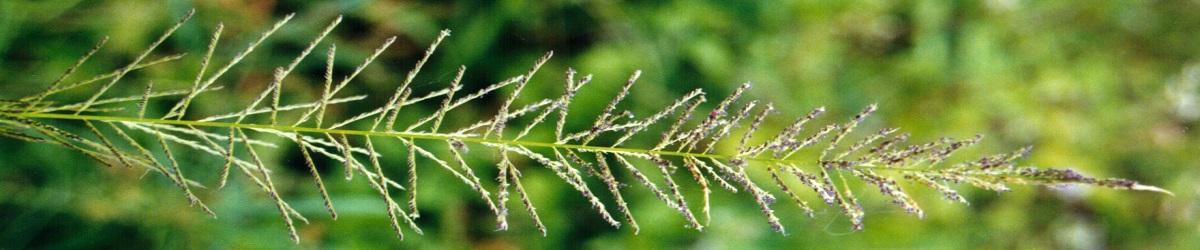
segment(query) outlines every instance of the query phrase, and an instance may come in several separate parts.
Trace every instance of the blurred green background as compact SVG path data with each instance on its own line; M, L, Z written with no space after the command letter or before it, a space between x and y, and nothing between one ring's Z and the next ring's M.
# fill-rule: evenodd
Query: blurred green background
M347 1L316 3L305 1L48 1L0 0L0 98L15 98L41 90L104 35L113 40L72 79L110 71L129 61L190 7L199 13L154 55L191 51L185 60L136 72L113 92L137 95L149 79L162 89L187 88L215 24L227 25L215 63L225 62L271 23L294 11L298 16L244 62L217 82L227 88L197 100L192 113L220 115L246 103L269 82L271 69L287 63L323 27L340 13L346 17L329 41L338 43L337 75L343 75L390 35L400 39L347 90L351 94L390 93L441 28L454 30L415 83L419 92L445 87L459 64L469 68L464 82L471 90L524 72L538 56L552 49L556 53L523 94L523 102L558 95L567 66L596 76L574 103L572 128L584 128L633 70L645 71L624 106L641 116L698 87L717 99L729 94L740 82L754 81L748 96L773 102L783 115L768 121L767 129L780 129L796 116L823 104L831 111L820 122L843 121L871 102L882 107L862 131L897 125L920 142L985 133L984 143L959 155L976 156L1034 145L1026 165L1075 168L1090 175L1128 178L1174 191L1176 196L1104 189L1023 187L1001 194L960 186L971 205L951 204L924 187L905 184L930 215L923 221L908 215L866 185L858 190L867 211L866 231L852 234L839 210L819 205L817 218L808 218L786 200L774 206L788 229L787 237L772 233L749 196L715 190L712 223L704 233L683 228L685 221L638 185L624 190L642 227L640 235L606 226L579 195L545 169L523 160L524 182L550 232L541 238L515 201L509 231L494 231L494 218L474 193L439 169L424 164L420 183L423 234L398 241L389 227L382 203L361 178L343 182L340 164L324 161L322 169L342 218L330 221L297 153L279 149L266 155L273 168L290 170L275 175L285 198L313 221L299 227L303 248L435 247L496 249L519 248L694 248L705 249L784 248L1070 248L1200 249L1199 138L1195 129L1200 112L1200 1L783 1L760 3L729 1L447 1ZM166 178L139 170L107 169L72 150L5 139L0 150L0 248L154 247L161 248L294 248L269 198L236 174L230 187L197 191L221 218L213 220L191 207ZM324 44L287 80L285 102L309 101L320 94ZM184 172L203 183L212 183L222 160L183 154ZM492 114L503 98L494 96L449 117L448 124L460 125ZM365 102L331 110L341 118L382 102L385 95L377 94ZM486 180L492 175L489 153L475 153L471 160ZM402 157L384 158L392 177L404 176ZM56 100L84 100L91 91L72 91ZM694 184L687 184L689 198L699 200ZM818 199L806 190L799 193L815 205ZM413 109L431 112L434 103ZM153 112L170 108L165 100Z

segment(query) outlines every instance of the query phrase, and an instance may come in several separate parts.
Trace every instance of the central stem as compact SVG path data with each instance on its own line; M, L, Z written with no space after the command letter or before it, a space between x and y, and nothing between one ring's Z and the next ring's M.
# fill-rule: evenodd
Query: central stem
M629 148L581 145L515 140L493 139L445 134L413 132L386 132L340 129L331 129L274 125L232 123L228 122L173 120L127 117L64 114L48 113L5 113L12 116L27 118L110 122L125 122L151 124L210 127L254 129L262 129L293 132L319 133L389 137L398 137L419 140L436 140L440 141L453 140L476 143L490 143L531 147L571 149L587 151L615 153L636 153L640 154L721 159L726 160L736 158L729 155L653 150ZM766 162L791 163L798 163L798 161L790 160L759 158L747 158L743 160Z

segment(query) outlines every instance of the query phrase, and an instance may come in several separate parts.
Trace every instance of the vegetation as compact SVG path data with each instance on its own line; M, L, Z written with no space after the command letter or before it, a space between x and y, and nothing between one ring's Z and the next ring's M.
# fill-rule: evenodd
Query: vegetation
M643 71L635 70L620 85L568 68L558 75L544 68L555 53L545 53L521 71L486 86L464 79L470 72L464 64L450 77L418 82L421 71L452 32L441 31L405 74L381 78L396 89L344 95L398 39L384 38L352 66L340 66L337 43L325 41L344 20L340 15L321 28L281 63L258 63L276 68L272 74L254 73L260 69L240 64L260 51L282 54L264 45L294 18L290 13L248 40L248 45L225 49L224 24L213 25L203 51L162 55L158 48L186 25L195 12L189 11L163 33L111 72L78 78L77 71L109 43L106 36L43 89L0 103L0 134L16 141L59 146L95 160L110 172L137 169L157 175L177 187L188 205L215 218L225 215L208 200L230 193L214 191L239 182L255 186L273 205L292 240L300 244L303 230L296 222L311 223L312 210L300 209L285 190L310 189L332 221L339 218L338 195L354 191L330 191L332 173L343 175L346 183L371 189L378 202L364 206L383 210L392 233L404 240L406 232L423 234L421 219L435 210L422 207L419 197L454 195L423 191L433 185L443 189L453 182L474 193L470 202L493 215L490 229L509 230L510 209L521 209L532 228L517 229L548 236L555 229L544 222L536 205L559 202L535 190L527 192L528 174L539 173L579 196L563 200L587 204L599 222L639 235L639 205L624 198L636 191L658 200L677 215L678 225L700 231L711 228L714 204L746 203L758 210L768 228L786 235L780 213L817 218L823 211L807 202L818 200L846 217L852 230L871 230L864 222L866 210L858 197L871 190L919 219L927 216L912 190L924 187L951 202L971 204L957 186L964 184L992 191L1010 191L1009 184L1031 184L1059 188L1069 184L1081 184L1119 189L1171 192L1125 179L1089 177L1069 168L1025 167L1018 162L1032 150L1028 147L997 154L962 155L983 139L981 135L939 139L926 143L908 143L913 135L894 128L863 128L878 106L870 104L844 121L826 117L824 106L789 116L775 106L795 107L796 103L749 100L750 82L728 90L693 89L666 103L629 108L624 99L635 97ZM195 71L183 78L153 78L136 74L159 67L173 72L191 66L179 60L198 56ZM226 86L222 77L240 66L242 75L268 75L249 86ZM252 93L244 105L221 94L227 88ZM557 93L536 84L535 79L561 86ZM61 97L68 92L86 93L78 102ZM196 103L206 96L226 105L213 106ZM283 169L297 169L307 177L279 174ZM795 205L779 213L782 199ZM588 100L592 107L580 108L579 100ZM714 197L714 190L726 190L728 195ZM321 87L290 87L308 82ZM606 97L598 87L616 91ZM316 183L307 187L293 184L300 181ZM705 91L729 91L724 95L709 94ZM668 221L657 215L653 221Z

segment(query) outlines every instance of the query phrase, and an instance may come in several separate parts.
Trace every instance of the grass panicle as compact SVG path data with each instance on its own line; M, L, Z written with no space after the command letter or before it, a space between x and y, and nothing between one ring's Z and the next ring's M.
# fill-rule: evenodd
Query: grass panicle
M343 18L332 19L289 63L276 67L272 79L248 103L221 114L203 116L188 112L197 96L225 91L216 81L251 54L294 16L288 14L223 63L217 63L224 26L218 23L200 59L197 72L186 89L160 89L150 81L139 96L104 97L132 72L177 61L186 54L169 55L149 61L156 49L196 13L191 10L128 63L108 73L73 82L67 80L109 40L104 37L43 91L16 99L0 101L0 136L20 141L58 145L97 160L102 165L144 169L161 174L179 188L189 203L215 218L219 211L210 209L198 193L206 182L223 188L238 171L273 201L293 242L302 240L294 220L309 221L281 196L290 185L276 185L272 167L258 150L297 148L331 218L338 219L333 197L318 169L323 159L342 165L346 182L360 175L382 200L393 231L402 240L408 230L419 234L418 174L447 173L467 186L495 216L498 230L510 229L508 201L515 195L542 236L548 233L522 177L528 171L548 171L581 195L601 219L616 228L626 224L635 235L641 230L630 202L631 192L648 192L684 219L685 226L701 231L710 223L713 204L729 202L711 194L722 189L756 203L770 228L782 234L786 231L775 209L776 193L783 192L808 218L817 216L806 198L811 196L848 216L855 231L865 229L865 210L856 193L862 186L876 190L904 211L922 219L926 213L901 183L934 190L950 202L968 204L968 199L956 191L961 185L1006 192L1013 185L1058 186L1072 184L1171 194L1167 190L1125 179L1089 177L1073 169L1041 168L1020 165L1019 160L1031 152L1030 147L954 163L964 149L981 143L982 135L958 140L946 138L926 143L909 143L911 136L892 127L859 136L854 134L878 108L872 103L845 122L814 125L828 113L825 107L815 108L772 131L776 104L748 98L751 83L743 83L711 107L705 102L719 99L697 88L641 117L637 109L624 109L621 102L632 95L643 71L634 71L597 115L571 110L577 95L600 94L582 90L585 85L606 84L568 68L564 74L561 95L543 98L524 92L554 53L548 53L534 61L528 71L469 93L466 66L461 66L444 88L426 92L413 88L412 83L451 31L441 31L383 104L346 117L329 111L330 107L369 100L368 96L341 94L348 85L397 40L390 36L349 73L335 82L336 43L326 42L322 88L317 99L287 103L285 81L305 58L324 43ZM214 180L191 180L184 173L199 170L175 155L192 153L224 160ZM494 114L458 127L450 117L477 111L460 109L493 96L502 98ZM52 97L57 94L102 82L85 102L56 104ZM404 162L405 181L392 180L382 160L394 157ZM399 115L410 104L431 107L432 113ZM375 145L391 139L399 143L403 156ZM481 151L492 153L494 164L479 164L471 159ZM58 124L79 122L87 127L86 137ZM150 107L152 102L175 100L162 115ZM590 185L602 185L612 199L603 199ZM476 171L496 171L496 179L483 180ZM147 147L139 143L138 136L153 139L158 147ZM392 198L394 192L406 192L403 204ZM581 129L568 126L576 119L589 124ZM609 213L612 205L623 221ZM691 178L677 176L682 168Z

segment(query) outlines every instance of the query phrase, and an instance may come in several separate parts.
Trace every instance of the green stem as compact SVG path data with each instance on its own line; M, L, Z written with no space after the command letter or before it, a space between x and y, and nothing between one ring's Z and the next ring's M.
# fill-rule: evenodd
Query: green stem
M719 159L733 159L737 157L731 155L696 153L616 147L594 146L515 140L492 139L477 137L469 137L446 134L407 132L392 132L318 128L276 125L248 124L224 122L204 121L170 120L147 118L64 114L52 113L4 113L13 116L27 118L111 122L126 122L150 124L249 129L263 129L292 132L321 133L386 137L398 137L417 140L430 140L445 141L451 139L475 143L490 143L530 147L553 148L612 153L627 153ZM762 158L745 158L744 160L764 162L797 164L802 162L796 160L789 160Z

